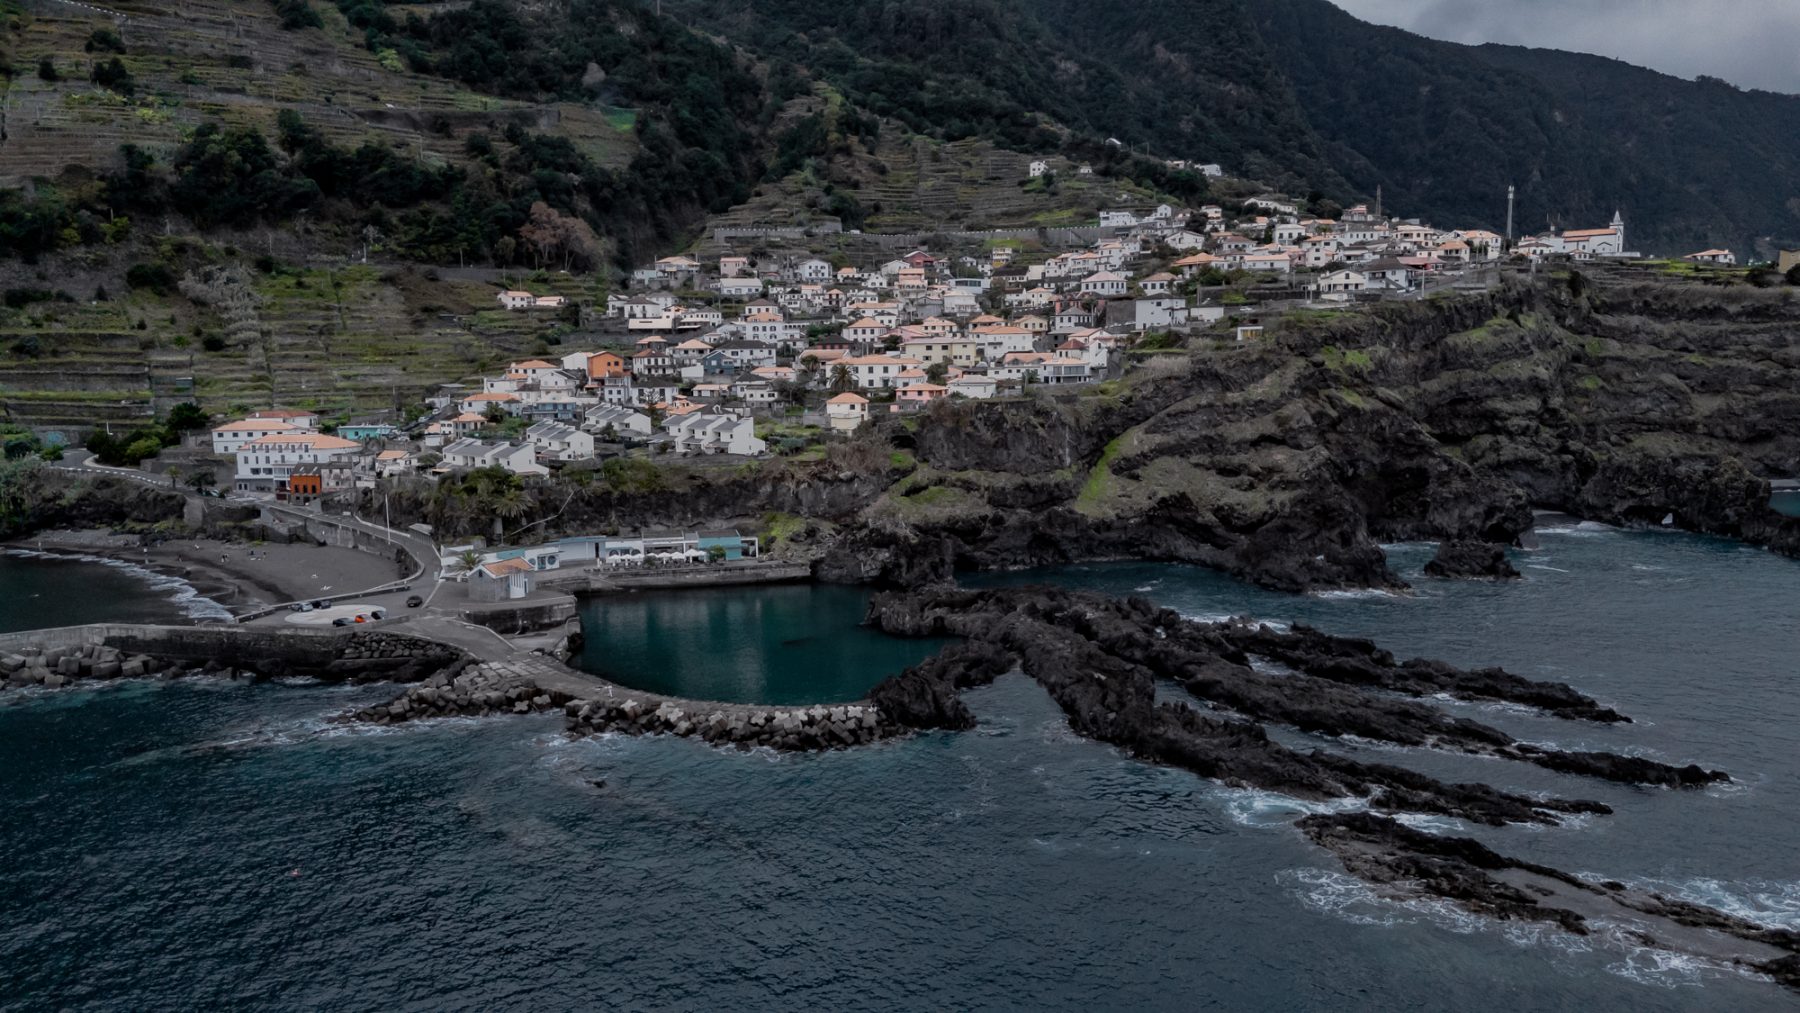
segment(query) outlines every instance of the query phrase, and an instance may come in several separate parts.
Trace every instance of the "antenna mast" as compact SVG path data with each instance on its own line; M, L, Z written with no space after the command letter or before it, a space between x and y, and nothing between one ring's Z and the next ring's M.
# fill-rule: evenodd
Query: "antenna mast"
M1507 209L1505 238L1508 246L1513 242L1514 234L1515 187L1509 184L1507 191Z

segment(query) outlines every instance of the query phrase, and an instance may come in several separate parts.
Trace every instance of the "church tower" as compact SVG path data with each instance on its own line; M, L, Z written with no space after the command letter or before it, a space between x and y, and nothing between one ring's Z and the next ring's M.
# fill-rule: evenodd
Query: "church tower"
M1625 240L1625 224L1619 211L1615 208L1615 215L1609 224L1616 234L1618 243L1618 253L1623 254L1628 249Z

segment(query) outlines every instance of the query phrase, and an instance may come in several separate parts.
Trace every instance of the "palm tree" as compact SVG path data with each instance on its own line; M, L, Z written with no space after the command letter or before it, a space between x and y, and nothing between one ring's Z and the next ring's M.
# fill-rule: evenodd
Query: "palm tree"
M462 575L467 575L480 565L481 558L479 553L471 549L463 552L456 558L452 566L453 572Z
M832 368L830 386L833 391L841 392L849 390L854 384L854 379L848 366L839 363Z
M503 540L504 534L503 520L519 520L529 512L530 501L519 484L512 484L497 496L492 507L494 515L494 535L497 542Z

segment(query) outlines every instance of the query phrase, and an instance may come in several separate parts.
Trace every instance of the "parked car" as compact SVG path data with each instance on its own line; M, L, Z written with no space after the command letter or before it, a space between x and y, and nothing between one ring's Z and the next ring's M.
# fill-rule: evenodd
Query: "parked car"
M415 594L408 597L405 602L407 608L417 608L423 606L424 600L421 596Z
M313 604L306 602L298 602L289 606L290 610L296 612L309 612L314 610Z
M316 599L309 603L312 609L322 609L327 608L329 603L323 599Z
M331 621L334 627L345 627L353 624L353 620L347 617L339 617Z

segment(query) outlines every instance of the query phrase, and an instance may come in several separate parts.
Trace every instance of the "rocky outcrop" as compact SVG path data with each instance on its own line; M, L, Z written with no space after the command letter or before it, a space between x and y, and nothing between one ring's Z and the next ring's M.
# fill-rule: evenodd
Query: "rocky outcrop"
M1771 512L1766 477L1789 475L1800 459L1800 305L1783 292L1600 278L1575 287L1560 281L1510 284L1485 295L1373 307L1365 311L1277 322L1260 342L1203 343L1128 376L1112 391L1041 392L1027 401L943 406L923 414L907 440L920 465L917 473L860 509L818 571L824 577L908 587L964 569L1126 558L1204 564L1279 590L1403 586L1385 563L1382 542L1426 540L1445 544L1433 574L1511 578L1510 566L1485 546L1512 545L1531 525L1534 505L1619 524L1661 524L1737 538L1800 555L1800 522ZM955 509L916 509L939 492Z
M1608 811L1593 801L1527 798L1479 785L1449 785L1393 765L1365 763L1319 751L1301 752L1275 743L1258 722L1271 722L1307 732L1492 756L1604 779L1684 787L1727 779L1724 773L1611 754L1553 751L1518 741L1500 730L1408 698L1437 693L1533 706L1562 717L1611 722L1626 719L1565 685L1534 682L1494 669L1470 672L1430 660L1400 663L1365 641L1332 638L1303 627L1289 634L1244 623L1197 624L1138 599L1119 600L1049 588L972 591L950 588L915 593L878 595L870 606L869 623L894 635L967 637L972 643L886 681L871 694L894 719L921 727L967 727L971 719L953 697L959 688L986 682L1013 663L1051 692L1078 733L1114 744L1148 760L1169 763L1230 783L1281 791L1304 798L1365 798L1377 810L1443 813L1481 823L1552 822L1562 813ZM1208 709L1158 700L1158 683L1178 684Z
M0 673L9 685L60 686L79 679L113 679L201 672L226 673L256 679L307 677L335 683L416 682L466 665L468 658L460 649L428 639L374 630L335 631L233 626L189 627L100 624L13 634L0 637Z
M1441 542L1435 556L1424 565L1424 572L1429 576L1440 578L1506 580L1520 579L1521 575L1508 559L1504 547L1490 543L1467 539Z
M1348 871L1394 898L1428 897L1446 899L1474 913L1502 920L1546 922L1576 935L1589 935L1599 923L1628 924L1630 944L1737 964L1745 970L1766 974L1791 988L1800 987L1800 933L1763 926L1712 908L1629 887L1617 881L1591 882L1555 869L1504 856L1471 839L1427 834L1375 813L1309 815L1297 824L1310 840L1334 854Z

